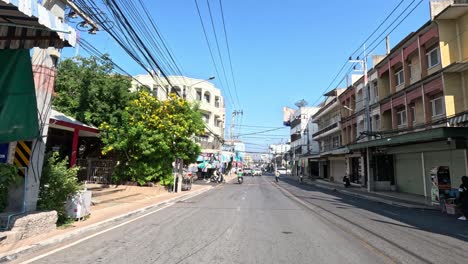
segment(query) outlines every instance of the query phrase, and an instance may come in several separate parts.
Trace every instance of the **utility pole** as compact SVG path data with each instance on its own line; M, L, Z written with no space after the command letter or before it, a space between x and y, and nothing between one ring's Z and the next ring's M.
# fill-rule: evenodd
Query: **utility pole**
M364 89L365 99L366 129L367 129L366 134L367 140L371 140L372 128L371 124L370 107L370 89L368 85L367 64L367 57L365 45L364 46L363 60L359 60L359 56L356 60L349 60L352 62L358 62L362 64L363 71L364 77ZM367 189L369 192L372 191L373 179L370 169L370 163L371 155L368 146L366 149L366 159L367 185Z
M230 133L231 149L233 154L234 152L234 137L235 139L234 130L236 121L236 117L239 115L243 115L243 110L233 110L232 113L231 125L230 129ZM236 169L237 167L237 161L236 163Z

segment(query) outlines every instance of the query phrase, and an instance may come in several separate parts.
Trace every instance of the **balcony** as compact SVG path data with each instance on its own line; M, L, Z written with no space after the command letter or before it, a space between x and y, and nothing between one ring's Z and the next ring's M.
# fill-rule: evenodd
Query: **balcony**
M291 129L292 129L301 124L301 118L296 118L291 122L291 127L290 125Z
M314 138L318 136L334 129L338 127L338 123L336 122L320 130L312 135Z
M301 134L299 133L294 133L296 134L292 134L291 137L291 142L293 142L297 140L301 139Z

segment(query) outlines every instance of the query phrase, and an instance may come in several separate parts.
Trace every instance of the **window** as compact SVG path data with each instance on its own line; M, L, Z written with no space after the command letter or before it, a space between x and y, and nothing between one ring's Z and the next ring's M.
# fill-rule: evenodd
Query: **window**
M333 140L333 148L339 147L340 145L340 140L339 136L334 136L332 140Z
M378 86L377 82L374 82L373 87L374 85L373 91L374 89L374 97L378 97L378 93L379 95L378 90Z
M405 126L407 124L406 115L406 110L402 110L402 111L397 112L397 123L398 127Z
M412 64L408 64L408 74L409 80L412 80L413 76L412 75Z
M216 96L215 99L215 107L219 108L220 106L220 100L218 96Z
M395 77L396 85L397 86L403 83L404 81L404 74L403 69L401 69L395 73Z
M152 93L154 97L158 98L158 87L160 86L153 86L153 88Z
M428 52L427 54L428 68L431 68L438 65L440 63L439 56L439 48L436 47Z
M197 88L196 93L196 99L197 101L201 101L202 97L202 93L200 89L199 91Z
M202 117L203 121L208 124L210 119L210 115L208 114L203 114Z
M411 106L410 109L410 116L413 124L416 123L415 116L415 106Z
M436 98L430 101L431 102L432 110L432 117L439 117L443 115L444 115L444 109L443 96Z
M205 91L204 98L207 103L210 103L210 93L206 92Z

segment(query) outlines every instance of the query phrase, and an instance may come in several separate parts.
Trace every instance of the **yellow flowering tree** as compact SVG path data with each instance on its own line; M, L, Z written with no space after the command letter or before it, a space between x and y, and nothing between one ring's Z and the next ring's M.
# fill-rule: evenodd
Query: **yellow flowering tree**
M172 171L172 163L176 158L180 158L187 162L195 161L200 152L200 148L191 138L204 133L204 125L201 115L196 106L191 104L186 101L171 94L170 99L165 101L160 101L144 90L138 93L137 99L129 101L122 114L122 122L110 123L103 122L100 127L102 140L105 145L103 154L111 152L117 153L119 157L119 163L114 176L121 181L135 181L142 185L152 181L161 181L166 184L171 183Z

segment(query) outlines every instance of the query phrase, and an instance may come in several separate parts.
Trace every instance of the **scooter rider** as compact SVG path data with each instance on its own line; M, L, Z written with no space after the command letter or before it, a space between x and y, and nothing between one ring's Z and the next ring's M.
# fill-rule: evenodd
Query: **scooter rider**
M280 173L281 172L277 171L275 173L275 178L276 182L279 182L279 179Z
M239 168L237 173L238 175L238 182L240 185L243 181L243 172L242 168Z

